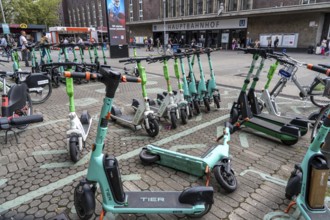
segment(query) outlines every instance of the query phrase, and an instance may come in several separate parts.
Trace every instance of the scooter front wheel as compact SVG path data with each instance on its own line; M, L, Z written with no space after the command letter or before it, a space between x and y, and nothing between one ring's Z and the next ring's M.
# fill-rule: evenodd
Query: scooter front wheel
M220 109L220 102L219 97L215 95L213 98L214 99L214 103L217 109Z
M75 141L71 141L72 136L70 139L69 146L70 153L70 157L73 162L75 162L79 161L80 157L79 143L78 143Z
M224 165L219 165L221 166L216 166L214 169L214 174L217 181L223 189L229 193L234 192L237 188L237 180L232 169L231 168L229 174L226 170Z
M87 220L91 218L94 213L95 209L95 196L92 190L88 184L86 184L82 185L78 184L74 192L74 204L78 217L83 220Z
M204 103L206 110L206 112L209 112L210 110L210 103L208 99L206 98L204 98Z
M200 113L200 106L197 100L196 99L193 103L194 108L196 115L199 115Z
M149 121L149 127L148 129L145 123L146 130L149 136L154 137L158 135L159 131L159 125L157 120L153 118L149 117L147 118L149 118L148 123Z
M177 127L177 117L175 112L171 112L170 115L171 125L171 129L176 129Z
M148 164L148 165L160 160L160 156L155 154L149 153L147 149L145 148L143 148L139 155L140 159L144 164Z
M180 111L180 115L182 124L187 124L188 120L188 116L185 109L181 109Z
M205 206L205 210L203 212L196 214L189 214L185 215L188 216L190 218L200 218L205 215L211 210L212 206L212 204L208 204L206 203L204 204Z

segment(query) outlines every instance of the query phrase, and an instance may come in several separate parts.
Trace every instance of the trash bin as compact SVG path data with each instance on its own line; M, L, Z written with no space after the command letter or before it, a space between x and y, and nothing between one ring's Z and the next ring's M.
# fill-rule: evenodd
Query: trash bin
M311 160L311 169L310 180L310 185L308 193L308 203L311 208L315 209L319 209L324 207L325 194L327 189L327 184L329 172L329 168L326 159L323 158L319 156L316 157Z
M173 44L172 46L174 54L175 52L176 54L179 47L179 44Z

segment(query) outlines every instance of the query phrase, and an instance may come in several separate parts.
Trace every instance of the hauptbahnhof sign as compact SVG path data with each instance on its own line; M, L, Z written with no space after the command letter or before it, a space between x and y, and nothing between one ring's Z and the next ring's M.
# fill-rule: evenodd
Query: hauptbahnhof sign
M196 30L202 30L223 29L234 29L247 28L247 18L242 18L238 19L216 20L198 21L194 22L174 23L169 23L165 25L166 29L166 31L175 31ZM153 32L160 32L164 31L164 25L162 24L154 24L153 27Z

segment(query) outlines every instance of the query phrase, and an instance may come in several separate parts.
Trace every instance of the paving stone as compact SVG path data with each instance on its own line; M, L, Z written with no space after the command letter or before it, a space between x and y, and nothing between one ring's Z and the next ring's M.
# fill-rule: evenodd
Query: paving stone
M9 163L7 166L8 171L10 172L14 172L18 170L17 164L15 163Z
M1 165L5 165L9 163L9 159L8 156L0 156L0 163Z

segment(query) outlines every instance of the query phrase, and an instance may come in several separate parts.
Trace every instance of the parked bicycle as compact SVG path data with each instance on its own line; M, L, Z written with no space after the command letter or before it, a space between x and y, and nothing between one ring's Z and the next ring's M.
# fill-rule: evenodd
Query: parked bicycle
M315 77L311 84L307 85L302 85L299 81L296 75L298 68L303 66L306 67L307 65L306 63L299 61L284 53L283 54L283 58L286 58L289 62L285 63L283 68L279 70L279 74L281 78L270 93L270 96L275 99L282 91L286 85L289 80L293 81L299 90L299 97L304 100L309 98L314 105L318 107L322 107L326 106L329 102L329 96L325 96L323 93L325 86L325 82L323 78L320 73Z

